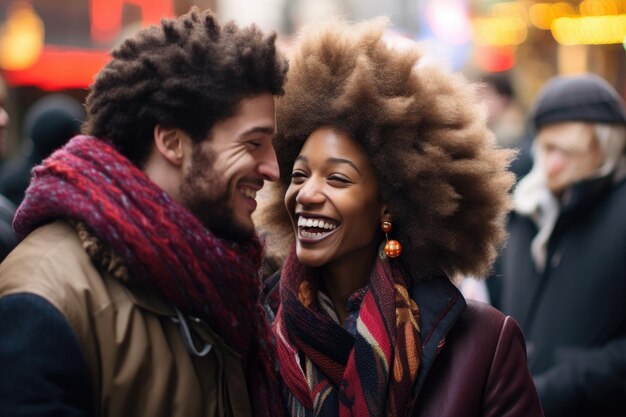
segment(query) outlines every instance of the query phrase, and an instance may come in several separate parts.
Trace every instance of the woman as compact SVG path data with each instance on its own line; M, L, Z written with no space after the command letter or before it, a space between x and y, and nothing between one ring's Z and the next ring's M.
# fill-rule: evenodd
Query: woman
M506 170L510 153L494 148L494 139L473 99L475 90L461 77L424 62L416 50L391 48L383 39L385 22L378 20L351 26L337 22L304 35L290 65L285 96L278 101L277 114L278 133L275 143L282 175L280 185L287 212L276 199L264 220L270 247L294 243L284 261L280 278L280 305L274 322L281 372L285 380L287 408L293 416L542 416L534 385L527 371L523 337L514 320L485 305L465 301L450 279L458 274L482 275L489 267L504 234L502 221L509 204L508 192L514 178Z

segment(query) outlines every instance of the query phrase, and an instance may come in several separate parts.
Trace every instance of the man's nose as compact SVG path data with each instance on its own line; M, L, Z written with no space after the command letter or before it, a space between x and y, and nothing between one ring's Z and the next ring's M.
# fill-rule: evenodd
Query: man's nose
M258 171L263 177L267 181L274 182L278 180L280 173L277 159L275 151L273 147L269 147L267 152L264 155L258 167Z
M546 172L548 176L556 175L563 167L565 163L565 157L562 152L556 151L551 151L546 156Z

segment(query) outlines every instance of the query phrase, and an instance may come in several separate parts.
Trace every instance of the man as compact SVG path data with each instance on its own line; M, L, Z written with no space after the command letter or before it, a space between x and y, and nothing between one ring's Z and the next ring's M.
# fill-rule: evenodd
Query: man
M268 330L258 304L261 247L250 217L256 206L255 196L265 182L278 179L278 167L272 143L275 128L273 95L281 94L287 63L274 47L275 35L266 36L255 27L239 28L232 22L221 28L212 12L194 11L142 31L112 52L112 60L99 72L86 102L85 136L77 136L34 170L33 179L13 222L16 230L26 237L0 267L0 408L2 416L51 415L78 416L273 416L282 414Z
M551 79L539 95L532 114L536 132L534 148L535 163L529 174L521 180L514 192L514 208L509 225L510 238L501 258L503 285L502 310L517 319L526 336L529 366L541 398L546 416L626 416L626 254L626 111L622 100L607 82L594 75L571 76Z

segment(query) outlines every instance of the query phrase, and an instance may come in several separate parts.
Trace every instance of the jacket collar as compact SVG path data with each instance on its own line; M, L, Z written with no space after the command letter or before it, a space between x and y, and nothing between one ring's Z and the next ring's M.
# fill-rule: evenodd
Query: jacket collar
M447 276L440 275L431 278L415 281L411 287L411 297L419 307L420 315L420 333L422 340L422 355L420 369L414 389L414 402L417 397L423 385L429 371L436 357L445 344L446 337L466 307L466 302L458 289L452 284Z

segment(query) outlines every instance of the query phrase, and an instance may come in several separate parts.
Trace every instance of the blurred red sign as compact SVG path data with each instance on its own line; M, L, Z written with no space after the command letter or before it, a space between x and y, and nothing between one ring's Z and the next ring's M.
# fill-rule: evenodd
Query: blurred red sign
M128 25L140 23L141 27L160 22L161 18L174 16L174 0L66 0L68 8L63 8L59 1L55 1L54 8L50 7L52 2L48 0L32 0L32 7L44 24L45 30L45 43L39 56L29 68L3 72L8 84L15 86L34 86L49 91L71 88L84 88L90 85L95 75L109 59L109 50L120 41L125 29ZM11 8L17 1L0 0L0 4L5 11Z

